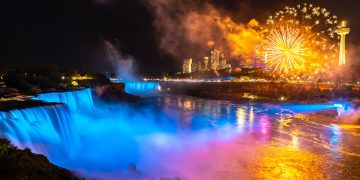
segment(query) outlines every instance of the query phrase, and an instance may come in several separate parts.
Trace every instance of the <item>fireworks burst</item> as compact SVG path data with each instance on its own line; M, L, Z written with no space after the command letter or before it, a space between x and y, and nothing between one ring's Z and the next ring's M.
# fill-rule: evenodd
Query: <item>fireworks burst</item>
M305 3L294 7L286 7L268 18L265 25L263 27L263 49L267 56L267 64L277 70L287 72L294 70L309 71L313 71L317 72L324 69L327 69L331 63L335 61L337 49L337 45L334 40L337 40L335 31L339 26L339 22L336 16L332 15L327 9L313 6L314 5Z
M268 59L267 63L272 67L281 71L284 70L299 68L303 64L308 53L306 51L309 49L307 48L309 44L304 36L299 30L294 28L291 26L283 26L273 30L273 32L268 35L265 41L267 45L266 50Z

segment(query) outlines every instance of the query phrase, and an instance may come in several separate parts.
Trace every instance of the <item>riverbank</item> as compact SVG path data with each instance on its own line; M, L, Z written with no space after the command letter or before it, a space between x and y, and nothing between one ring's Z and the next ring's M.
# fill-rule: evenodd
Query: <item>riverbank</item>
M329 84L312 84L290 83L268 82L198 82L194 83L190 82L162 82L161 86L163 93L177 94L181 94L215 100L228 100L238 102L238 101L243 102L253 101L257 102L301 103L329 103L332 101L340 99L351 101L355 101L359 100L360 94L359 88L351 86L343 85L338 86Z

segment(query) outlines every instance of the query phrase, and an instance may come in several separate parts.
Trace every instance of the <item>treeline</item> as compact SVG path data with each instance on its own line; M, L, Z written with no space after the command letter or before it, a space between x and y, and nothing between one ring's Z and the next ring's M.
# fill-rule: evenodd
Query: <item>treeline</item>
M108 79L101 73L85 72L87 71L70 70L55 68L43 68L39 69L20 69L2 70L0 75L2 83L2 87L0 89L0 95L2 95L16 92L29 93L37 93L49 91L58 91L67 90L81 86L93 86L99 84L104 84L109 83ZM83 79L80 77L87 77Z

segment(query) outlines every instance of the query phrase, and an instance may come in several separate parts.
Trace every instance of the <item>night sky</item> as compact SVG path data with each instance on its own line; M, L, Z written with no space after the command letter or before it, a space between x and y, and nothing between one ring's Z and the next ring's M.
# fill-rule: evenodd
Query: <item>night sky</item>
M155 18L146 4L145 0L22 0L6 0L1 2L0 11L0 36L1 50L0 57L1 63L0 68L7 68L20 67L24 68L35 67L57 66L67 68L75 68L84 70L103 71L108 70L110 66L106 59L104 40L117 41L123 54L133 56L139 73L143 75L155 75L180 70L181 60L174 57L159 48L157 34L153 24ZM253 18L260 20L286 5L293 5L299 2L308 2L310 1L268 0L197 0L196 4L200 6L205 2L210 3L235 20L246 22ZM317 0L315 4L328 9L339 17L348 21L351 28L351 32L347 39L352 45L360 46L360 36L356 33L360 32L360 0Z

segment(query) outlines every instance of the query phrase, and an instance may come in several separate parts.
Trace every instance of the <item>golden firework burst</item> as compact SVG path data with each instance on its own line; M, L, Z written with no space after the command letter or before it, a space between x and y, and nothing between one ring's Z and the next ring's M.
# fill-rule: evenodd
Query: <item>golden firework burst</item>
M309 56L308 47L310 43L306 40L308 39L304 37L304 34L300 30L290 26L283 26L276 28L272 29L268 36L267 36L265 40L265 44L264 48L267 53L267 64L276 69L282 71L288 71L291 69L297 69L303 66L306 57Z
M265 25L263 27L263 50L267 55L266 64L276 70L283 72L295 71L317 71L326 69L330 63L336 59L332 59L332 57L336 57L337 50L335 40L337 39L335 35L335 30L340 26L336 16L332 16L328 10L305 3L294 7L286 7L268 18Z

